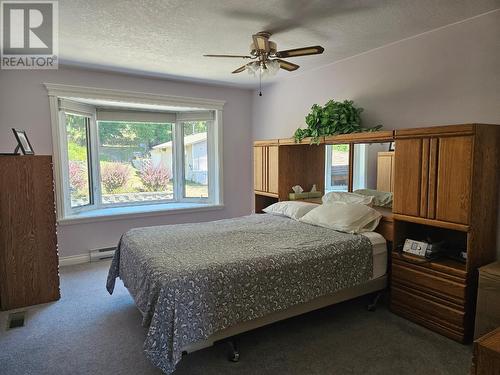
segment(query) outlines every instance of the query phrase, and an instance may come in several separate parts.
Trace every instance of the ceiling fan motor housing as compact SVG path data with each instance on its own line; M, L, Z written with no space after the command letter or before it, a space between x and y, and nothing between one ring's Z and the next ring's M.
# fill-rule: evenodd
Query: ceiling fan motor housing
M272 41L268 41L269 49L269 50L267 53L268 55L272 55L276 54L277 51L277 47L276 43ZM260 49L256 48L255 43L251 43L250 46L250 50L251 50L250 54L253 56L259 56L261 53L262 55L262 50L258 50Z

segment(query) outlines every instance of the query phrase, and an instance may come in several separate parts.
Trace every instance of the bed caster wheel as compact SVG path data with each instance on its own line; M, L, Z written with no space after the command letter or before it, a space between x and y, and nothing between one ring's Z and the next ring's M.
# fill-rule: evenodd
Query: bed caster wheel
M233 341L228 341L227 343L229 347L228 358L229 361L232 362L238 362L240 358L240 354L237 347L236 343Z
M377 307L377 304L382 294L383 293L376 293L371 303L367 305L367 309L369 312L373 312L376 311Z
M234 352L229 354L228 358L230 362L239 362L240 356L239 352L238 351L234 351Z

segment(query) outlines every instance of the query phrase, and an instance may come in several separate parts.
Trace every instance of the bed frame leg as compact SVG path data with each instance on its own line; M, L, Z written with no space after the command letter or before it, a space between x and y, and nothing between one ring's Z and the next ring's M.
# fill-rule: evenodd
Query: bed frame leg
M382 294L382 292L377 292L374 296L371 303L367 305L367 310L371 312L372 312L376 311L377 305L378 302Z
M228 356L228 360L232 362L238 362L240 358L240 355L236 341L233 338L232 340L228 340L227 343L229 347Z

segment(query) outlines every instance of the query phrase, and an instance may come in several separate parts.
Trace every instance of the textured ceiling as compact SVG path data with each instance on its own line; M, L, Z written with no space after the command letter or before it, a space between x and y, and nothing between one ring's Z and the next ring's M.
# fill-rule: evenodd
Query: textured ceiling
M67 0L59 2L60 16L60 58L63 63L131 72L138 72L161 76L221 83L254 88L258 80L244 72L236 75L229 73L247 61L236 59L220 59L201 57L206 53L248 54L252 33L270 29L275 32L270 39L278 43L278 49L287 49L319 44L326 48L323 55L289 59L302 67L296 72L280 71L274 80L322 66L408 37L499 8L500 0L397 0L387 1L365 0L322 0L310 1L288 0L254 0L250 1L232 0L107 0Z

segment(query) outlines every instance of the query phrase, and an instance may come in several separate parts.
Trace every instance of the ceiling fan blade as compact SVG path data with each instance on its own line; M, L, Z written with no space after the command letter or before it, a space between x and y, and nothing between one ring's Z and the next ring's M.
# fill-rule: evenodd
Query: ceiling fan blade
M268 37L261 35L259 33L257 34L252 35L252 37L254 44L254 48L267 52L269 52L270 48L269 47L269 42Z
M253 58L252 56L242 55L231 55L213 54L205 54L202 56L207 57L215 57L232 58L238 58L249 59Z
M279 62L281 68L288 71L293 71L297 70L300 66L296 64L291 63L287 61L279 59L275 59Z
M324 48L320 46L312 46L310 47L306 47L300 48L281 51L276 52L276 57L283 58L295 57L302 56L319 54L323 54Z
M240 67L232 72L233 74L237 73L241 73L241 72L245 71L247 65L244 65Z

